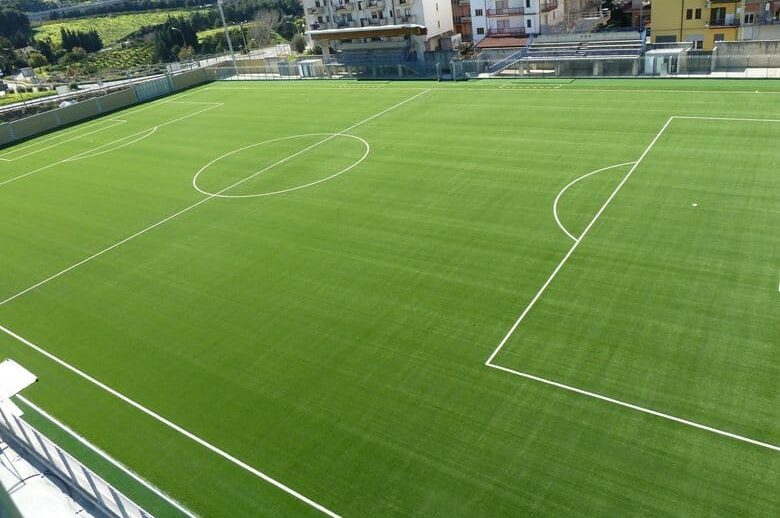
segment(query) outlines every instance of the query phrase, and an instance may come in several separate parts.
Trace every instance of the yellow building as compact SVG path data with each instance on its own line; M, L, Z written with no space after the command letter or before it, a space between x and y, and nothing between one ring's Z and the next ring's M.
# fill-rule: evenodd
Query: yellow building
M693 43L693 48L711 50L717 41L736 41L738 28L740 24L741 0L652 0L651 9L651 34L653 43L668 43L689 41Z

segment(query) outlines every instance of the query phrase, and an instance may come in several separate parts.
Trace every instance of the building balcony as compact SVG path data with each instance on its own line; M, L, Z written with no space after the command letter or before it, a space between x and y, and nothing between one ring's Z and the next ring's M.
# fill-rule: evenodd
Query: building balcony
M540 3L540 12L544 13L557 9L559 4L557 0L549 0Z
M352 11L354 5L348 2L344 2L339 4L335 5L335 11L338 12L348 12Z
M417 19L415 15L409 15L407 16L400 16L396 17L396 23L409 24L415 24L417 23Z
M487 9L486 13L488 17L502 17L516 15L524 15L524 8L520 7L515 8L505 8Z
M382 0L367 0L369 1L364 1L363 4L364 9L380 9L384 8L384 1Z
M336 23L337 28L353 28L357 27L357 22L353 20L351 21L337 20Z
M739 20L735 19L734 20L718 19L710 20L706 27L710 28L731 27L736 27L740 25Z
M498 28L489 28L487 32L487 36L492 37L521 37L526 35L525 28L521 27L500 27Z
M307 9L307 13L311 15L319 14L323 14L325 10L325 8L321 6L319 7L311 7Z

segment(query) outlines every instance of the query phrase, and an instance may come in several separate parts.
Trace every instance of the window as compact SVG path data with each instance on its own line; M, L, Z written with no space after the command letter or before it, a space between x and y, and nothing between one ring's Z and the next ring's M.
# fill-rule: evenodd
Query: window
M525 3L526 8L531 8L531 0L526 0Z
M479 27L476 29L476 33L479 35L484 35L485 30L484 27Z
M703 40L698 40L694 42L694 49L703 49Z
M711 26L716 25L725 25L726 10L725 6L720 8L712 8L710 12L710 20L709 22Z
M475 12L475 16L483 16L483 9L476 9Z
M437 20L437 27L439 28L441 27L440 23L441 22Z
M714 42L720 42L725 40L725 36L724 33L717 33L715 34L714 35Z
M693 11L692 9L688 9L687 8L685 18L686 16L686 20L691 20L693 17Z
M695 8L695 13L694 18L698 20L701 19L702 11L702 9L701 8L697 8L696 10Z
M744 16L744 23L747 24L753 24L754 22L754 13L746 13Z
M655 42L658 43L676 43L676 36L674 35L668 35L660 36L660 35L655 37Z
M323 17L322 16L318 16L317 19L318 23L323 23L324 21Z
M527 28L531 28L532 26L532 22L529 18L527 21L526 19L526 24Z

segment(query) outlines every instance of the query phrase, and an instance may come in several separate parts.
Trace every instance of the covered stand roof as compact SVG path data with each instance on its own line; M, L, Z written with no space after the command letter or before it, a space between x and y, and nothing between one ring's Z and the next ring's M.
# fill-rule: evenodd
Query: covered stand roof
M307 31L306 34L316 41L323 40L340 40L383 37L394 37L412 35L427 35L427 29L425 26L413 24L370 26L353 28L335 29L315 30Z

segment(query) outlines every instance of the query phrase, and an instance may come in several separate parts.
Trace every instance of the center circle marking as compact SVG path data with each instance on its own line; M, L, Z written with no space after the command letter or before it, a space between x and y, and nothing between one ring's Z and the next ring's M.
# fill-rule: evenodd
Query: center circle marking
M353 169L365 160L370 152L370 145L365 139L352 135L340 133L309 133L276 138L256 143L233 150L218 157L209 162L196 172L192 181L193 188L201 193L211 197L230 198L250 198L277 195L307 188L332 179ZM249 149L287 140L318 136L329 140L339 138L347 138L355 140L363 144L364 152L360 158L351 164L337 172L315 181L289 188L275 191L252 194L237 195L223 194L227 191L259 173L255 173L217 192L211 192L198 185L198 180L201 174L215 164L233 155ZM300 151L281 160L291 159L302 152ZM277 163L267 168L269 169L279 164ZM314 147L316 143L310 146Z

